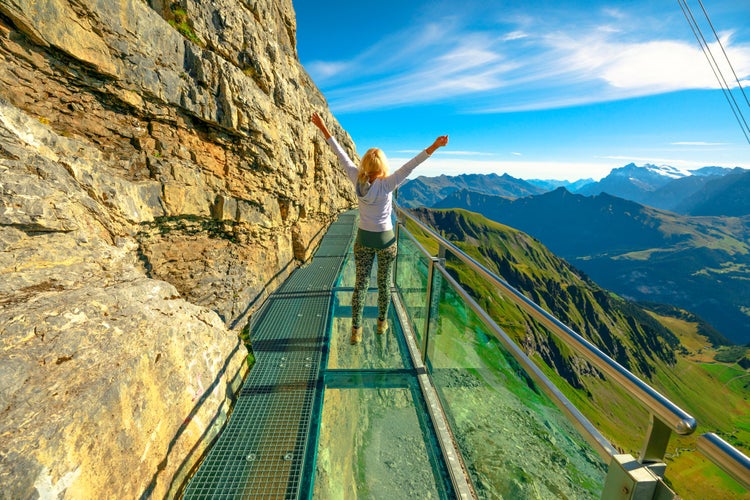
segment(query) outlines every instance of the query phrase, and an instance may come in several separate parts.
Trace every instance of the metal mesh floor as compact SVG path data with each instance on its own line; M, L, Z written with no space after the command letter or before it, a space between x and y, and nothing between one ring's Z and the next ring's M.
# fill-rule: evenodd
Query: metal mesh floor
M251 341L256 362L238 397L229 421L185 490L184 498L298 498L306 463L314 406L322 388L320 372L332 304L332 291L352 239L357 212L346 212L332 224L310 263L294 272L256 314L251 329Z
M297 270L289 277L279 289L279 293L297 292L330 291L338 275L338 272L345 257L341 256L328 256L318 257L317 254L306 267Z

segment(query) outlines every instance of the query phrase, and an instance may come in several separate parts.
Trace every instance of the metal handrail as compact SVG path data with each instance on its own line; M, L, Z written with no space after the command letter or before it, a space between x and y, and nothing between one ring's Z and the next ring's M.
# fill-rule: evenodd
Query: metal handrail
M679 434L685 435L693 433L697 424L695 419L653 388L641 380L594 345L553 316L477 261L467 255L453 244L438 234L431 228L404 209L396 206L397 213L411 221L437 241L442 246L451 251L456 257L482 276L493 285L506 292L513 302L545 326L566 344L608 376L614 379L651 412L652 417ZM657 441L663 444L657 452L663 457L663 446L667 445L664 436L655 437L653 435L648 437L642 456L646 455L646 450L653 452L651 441ZM652 422L651 430L655 431L664 427ZM648 460L653 459L653 453L649 453Z
M697 441L697 448L702 453L712 462L723 470L746 488L750 489L750 459L748 457L714 433L707 433L700 436Z

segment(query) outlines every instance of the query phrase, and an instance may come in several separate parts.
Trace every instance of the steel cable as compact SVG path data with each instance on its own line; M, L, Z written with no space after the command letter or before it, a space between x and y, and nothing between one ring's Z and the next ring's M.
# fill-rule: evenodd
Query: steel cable
M700 27L692 12L686 0L678 0L683 13L695 36L708 62L737 121L748 143L750 144L750 127L745 119L744 115L731 90L722 71L713 55ZM704 8L704 13L708 20L708 15ZM725 51L724 56L729 60ZM709 18L709 25L711 23Z

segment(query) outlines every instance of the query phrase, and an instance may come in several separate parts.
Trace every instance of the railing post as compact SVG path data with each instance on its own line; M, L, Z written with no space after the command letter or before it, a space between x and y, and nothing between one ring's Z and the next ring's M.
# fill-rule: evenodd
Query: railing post
M392 194L392 200L391 204L392 208L392 217L394 221L395 235L395 241L398 246L400 229L399 210L396 202L398 195L398 186ZM394 261L393 266L393 283L397 283L398 255Z
M426 367L427 364L427 355L429 344L430 327L432 312L432 306L435 272L435 265L440 260L435 257L431 257L428 266L427 285L426 289L424 323L424 329L421 349L422 351L422 360Z
M422 345L422 359L424 364L427 365L427 359L429 346L430 328L433 314L432 313L434 297L439 296L441 288L441 278L440 273L435 274L435 264L445 265L446 246L439 244L438 253L437 257L431 257L428 270L427 287L425 310L425 320L424 335Z
M652 471L660 477L663 477L666 466L663 461L671 434L671 428L652 413L646 439L638 461L642 464L649 467Z
M398 283L397 276L398 278L398 265L399 257L398 259L398 252L393 264L393 283L396 284ZM396 218L395 227L395 240L397 245L398 245L400 230L400 223L397 216Z

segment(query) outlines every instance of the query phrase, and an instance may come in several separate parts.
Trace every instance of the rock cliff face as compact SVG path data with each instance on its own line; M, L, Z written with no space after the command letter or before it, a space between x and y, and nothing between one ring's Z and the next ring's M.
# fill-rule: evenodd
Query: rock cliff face
M236 334L260 303L300 262L308 258L331 219L354 202L350 186L308 118L314 109L327 114L325 101L297 60L292 0L217 1L0 0L0 482L4 498L124 498L173 496L222 423L245 368L245 349ZM351 140L334 124L336 134L351 151Z

